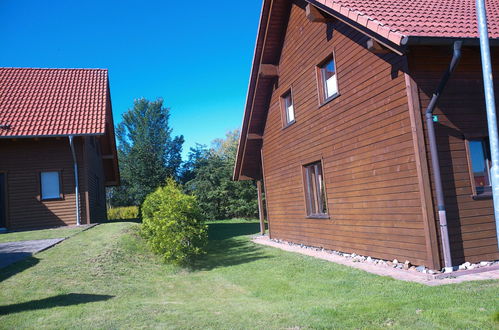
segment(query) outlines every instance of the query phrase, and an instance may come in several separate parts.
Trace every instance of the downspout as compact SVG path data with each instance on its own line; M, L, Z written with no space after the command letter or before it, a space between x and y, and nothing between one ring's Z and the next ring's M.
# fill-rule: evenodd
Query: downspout
M447 224L445 203L444 198L438 153L433 117L433 112L440 97L451 75L458 63L461 56L461 51L462 41L454 41L453 56L450 64L448 68L441 78L439 85L433 95L425 113L427 125L430 148L432 167L434 178L438 210L438 214L441 234L441 241L444 258L445 272L452 272L452 262Z
M490 51L486 12L484 2L484 0L476 0L478 26L480 41L482 68L487 118L489 138L492 166L490 171L493 197L494 211L496 227L496 235L499 249L499 160L499 138L498 133L495 100L493 85L492 68L490 55Z
M76 222L78 226L81 224L80 219L80 207L79 190L78 169L78 167L76 155L74 144L74 137L73 135L69 135L69 141L73 159L74 167L75 188L76 210Z

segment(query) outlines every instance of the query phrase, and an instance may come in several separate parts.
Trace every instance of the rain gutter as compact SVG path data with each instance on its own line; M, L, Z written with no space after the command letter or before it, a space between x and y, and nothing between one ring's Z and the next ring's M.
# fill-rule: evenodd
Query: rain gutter
M78 169L77 159L74 144L74 137L73 135L69 135L69 141L73 159L74 167L75 190L76 208L76 222L78 226L81 224L80 215L80 205L79 190Z
M453 56L448 68L444 73L436 90L433 95L425 113L428 131L432 166L437 202L439 223L440 224L441 242L444 258L445 272L452 272L452 260L449 239L447 224L446 212L439 161L433 116L433 112L442 93L452 73L460 60L462 41L454 41L453 50Z

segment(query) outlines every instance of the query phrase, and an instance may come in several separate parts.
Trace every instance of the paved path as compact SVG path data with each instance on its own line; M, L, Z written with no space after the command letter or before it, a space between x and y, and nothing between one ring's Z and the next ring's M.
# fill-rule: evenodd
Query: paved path
M321 251L317 251L314 249L308 249L293 245L278 243L269 239L268 236L257 236L253 238L253 242L259 244L273 247L290 252L294 252L337 263L366 271L375 274L383 276L389 276L395 279L406 281L415 282L431 286L458 283L467 281L482 280L495 280L499 279L499 267L493 266L486 268L481 268L477 270L463 271L452 273L453 278L445 278L439 279L438 276L425 274L414 271L405 270L393 268L386 266L382 266L369 263L355 262L351 259Z
M0 268L3 268L13 263L33 255L34 254L47 249L59 243L66 238L57 238L55 239L49 239L37 240L23 241L3 243L0 244Z

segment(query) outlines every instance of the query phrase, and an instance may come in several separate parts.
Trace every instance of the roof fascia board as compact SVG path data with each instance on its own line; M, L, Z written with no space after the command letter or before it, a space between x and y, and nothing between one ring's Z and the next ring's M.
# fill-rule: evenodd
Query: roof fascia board
M116 186L120 185L121 181L121 177L119 169L118 157L118 153L116 143L115 131L113 113L112 108L111 93L110 88L109 77L107 78L106 105L106 124L109 120L109 128L110 132L106 132L114 154L113 161L113 168L115 172L115 178Z
M256 88L258 83L258 72L264 49L265 42L267 35L271 9L274 1L272 0L264 0L262 6L259 24L254 51L252 67L249 81L245 107L238 146L237 153L236 163L234 167L233 180L238 180L241 174L243 160L246 147L246 138L249 127L249 121L252 112Z

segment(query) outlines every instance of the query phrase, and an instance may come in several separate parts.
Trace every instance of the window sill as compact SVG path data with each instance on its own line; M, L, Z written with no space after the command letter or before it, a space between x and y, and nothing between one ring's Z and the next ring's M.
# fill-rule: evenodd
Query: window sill
M310 219L330 219L330 216L326 214L322 215L320 214L316 214L314 215L310 215L305 218Z
M282 128L283 130L291 126L296 123L296 120L294 120L288 123Z
M492 193L486 193L488 194L475 195L471 195L472 199L475 200L487 200L492 199Z
M328 98L322 102L319 106L319 108L320 108L326 105L332 101L340 96L340 93L336 93L336 94Z
M64 200L64 197L59 197L57 198L48 198L40 199L38 200L42 202L53 201L60 201Z

